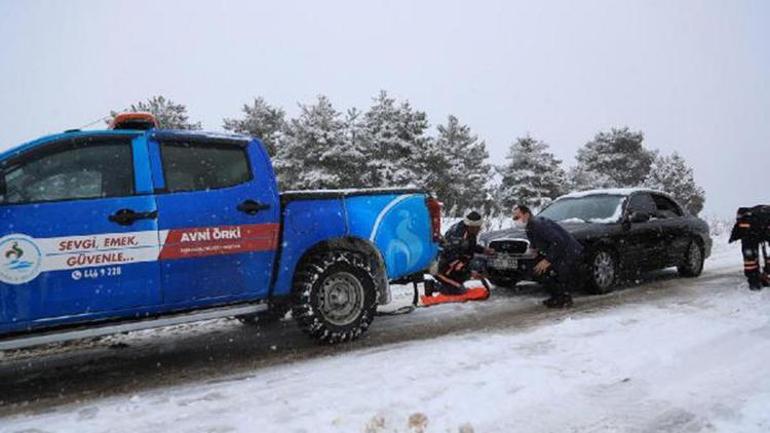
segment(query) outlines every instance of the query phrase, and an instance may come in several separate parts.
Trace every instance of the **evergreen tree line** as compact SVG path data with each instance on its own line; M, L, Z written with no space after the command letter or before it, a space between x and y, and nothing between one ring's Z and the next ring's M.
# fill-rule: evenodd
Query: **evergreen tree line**
M507 212L514 203L525 202L534 208L541 208L557 197L571 191L599 188L648 187L670 193L693 214L701 212L705 199L705 191L695 183L692 170L678 153L663 155L645 146L643 133L624 127L599 132L577 152L577 164L565 170L562 162L553 155L548 144L528 135L517 138L510 146L504 164L491 165L485 143L455 116L451 115L431 133L427 114L381 90L366 112L351 108L343 112L337 110L326 96L320 96L311 104L300 104L300 113L290 120L282 108L270 104L260 97L243 106L240 118L223 119L223 129L260 138L271 156L282 190L414 186L431 190L444 203L447 217L459 216L469 209L477 209L489 214ZM156 116L161 128L199 130L202 124L190 120L184 105L157 96L130 106L126 111L148 111Z

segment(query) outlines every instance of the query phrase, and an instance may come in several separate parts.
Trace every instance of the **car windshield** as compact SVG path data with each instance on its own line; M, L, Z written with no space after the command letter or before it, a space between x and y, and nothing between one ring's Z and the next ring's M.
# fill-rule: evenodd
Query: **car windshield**
M617 222L620 217L621 207L624 197L619 195L592 195L581 197L560 199L545 208L539 215L555 221L561 221L561 222L573 220L583 222L606 223Z

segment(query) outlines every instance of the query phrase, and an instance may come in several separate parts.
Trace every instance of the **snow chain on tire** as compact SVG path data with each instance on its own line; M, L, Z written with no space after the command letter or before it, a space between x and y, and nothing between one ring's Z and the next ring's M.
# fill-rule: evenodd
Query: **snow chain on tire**
M367 330L375 315L377 304L377 292L375 272L371 263L363 254L349 251L338 250L314 254L302 261L294 278L294 288L296 300L291 313L302 331L323 343L336 343L355 340ZM335 311L328 310L335 307Z

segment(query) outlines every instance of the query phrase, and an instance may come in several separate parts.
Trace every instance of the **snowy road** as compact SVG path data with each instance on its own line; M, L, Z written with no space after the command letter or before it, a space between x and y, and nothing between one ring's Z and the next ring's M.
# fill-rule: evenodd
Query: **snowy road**
M0 432L203 431L365 431L369 432L418 431L427 422L427 431L770 431L770 377L765 372L766 359L770 358L770 293L750 293L742 287L739 252L723 247L709 263L702 277L694 280L679 279L670 271L654 274L638 285L603 296L580 297L571 311L548 311L537 305L542 294L498 291L488 302L434 307L403 316L379 317L368 335L357 343L340 347L318 347L298 332L290 321L260 331L227 320L116 337L68 346L6 354L0 366Z

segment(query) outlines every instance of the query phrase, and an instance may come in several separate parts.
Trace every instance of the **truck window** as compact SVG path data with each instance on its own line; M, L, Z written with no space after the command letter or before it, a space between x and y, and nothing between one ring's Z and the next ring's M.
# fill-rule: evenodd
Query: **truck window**
M0 196L0 204L20 204L82 199L128 196L134 193L133 165L131 143L127 140L99 141L93 142L69 142L52 144L38 150L33 150L7 163L0 173L2 180L3 192Z
M238 185L247 182L252 178L246 149L240 145L232 144L213 143L163 142L160 147L167 191L169 192L192 191L221 188Z

